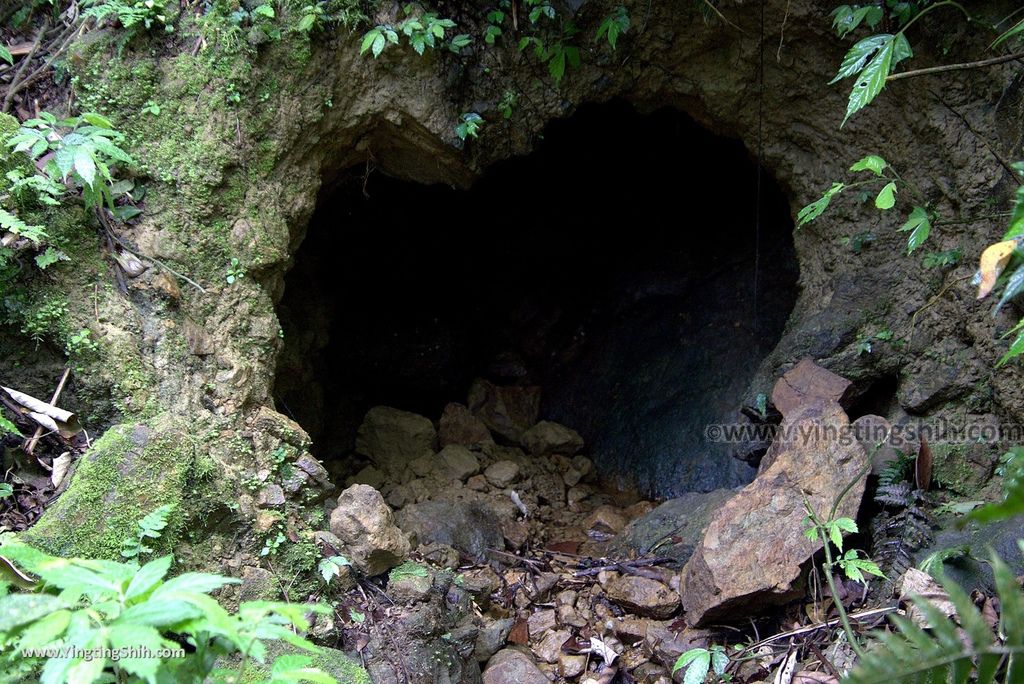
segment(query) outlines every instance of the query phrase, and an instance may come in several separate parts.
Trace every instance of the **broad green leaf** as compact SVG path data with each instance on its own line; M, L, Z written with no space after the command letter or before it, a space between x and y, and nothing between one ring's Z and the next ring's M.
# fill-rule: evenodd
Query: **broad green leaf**
M161 599L152 596L143 602L128 608L117 618L116 624L164 627L181 623L198 617L202 614L200 609L191 603L181 598Z
M83 146L75 149L74 160L74 169L86 185L93 186L96 174L96 163L93 154L93 149L87 146Z
M0 45L0 59L7 62L9 64L13 65L13 56L7 47L3 45Z
M896 186L895 182L890 182L879 192L875 200L875 205L878 209L885 210L891 209L895 204Z
M99 114L92 112L88 112L81 115L83 119L92 125L103 129L112 130L114 125L105 117Z
M911 235L909 236L907 245L908 247L907 254L909 255L926 241L930 234L931 226L930 217L926 209L919 207L914 207L906 222L899 230L901 232L911 231Z
M823 196L814 202L806 206L798 212L798 216L797 229L819 217L829 205L833 197L845 189L846 185L842 183L835 182L830 189L825 192Z
M724 674L726 668L729 662L729 657L719 645L710 649L712 668L715 673L720 676Z
M859 73L867 63L871 56L892 38L888 33L864 38L853 46L846 55L835 78L830 81L830 85Z
M360 48L360 54L364 53L371 48L376 38L381 35L379 30L375 29L368 31L364 36Z
M881 43L876 52L857 77L850 94L846 113L841 127L848 121L851 116L870 103L882 90L893 65L896 40L892 35L884 35L885 40Z
M262 4L253 9L253 13L254 15L272 19L275 17L275 12L272 6L268 4Z
M25 594L20 593L8 595L0 599L0 633L9 632L17 627L39 619L51 613L68 607L66 603L58 597L45 594Z
M20 436L24 436L20 432L15 424L0 413L0 435L12 434ZM10 484L2 483L7 485L10 489ZM9 493L13 493L13 489L11 489Z
M699 649L697 655L687 667L686 671L683 678L683 684L703 684L710 668L710 652L706 649Z
M114 625L109 628L108 633L109 642L112 649L146 649L154 653L170 645L154 627L135 625ZM119 667L128 673L136 675L150 684L156 684L156 675L162 664L161 659L156 657L145 658L139 657L122 657L118 662Z
M853 533L857 533L859 529L856 523L853 519L846 517L841 517L833 521L834 526L843 531ZM877 337L881 337L881 333L875 336Z
M71 620L72 613L68 610L59 610L34 621L21 632L19 643L20 649L45 647L60 638L65 632Z
M68 176L74 168L75 160L74 149L67 147L62 147L56 150L53 160L59 172L59 175L62 180L66 180Z
M189 572L170 579L158 588L157 593L161 595L166 594L183 592L194 593L208 593L231 584L239 584L241 580L208 573Z
M863 158L851 166L850 171L853 172L865 171L865 170L873 172L877 176L881 176L883 171L888 165L885 159L876 155L870 155Z
M165 577L173 560L172 556L168 555L153 560L144 565L130 582L125 595L126 599L130 600L139 597L152 589Z
M374 39L372 43L371 52L374 57L375 58L379 57L386 45L386 41L384 35L378 34Z
M62 260L67 260L68 258L64 253L56 249L52 247L47 247L45 251L34 258L35 263L40 270L44 270L50 266Z

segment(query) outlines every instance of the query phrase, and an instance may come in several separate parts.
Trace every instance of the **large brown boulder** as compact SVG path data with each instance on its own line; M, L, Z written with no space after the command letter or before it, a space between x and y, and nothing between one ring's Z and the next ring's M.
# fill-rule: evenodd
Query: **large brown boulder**
M338 505L330 515L330 530L341 541L343 548L339 550L361 571L369 576L378 575L402 563L410 551L408 538L396 525L393 513L377 490L367 485L355 484L343 491L338 500Z
M549 684L549 681L530 656L518 649L509 648L498 652L490 660L482 675L484 684Z
M684 570L682 600L688 622L693 626L742 618L751 611L782 604L802 595L802 567L822 546L805 537L805 498L820 516L827 516L841 491L862 472L866 462L865 450L849 433L849 420L836 402L819 400L790 408L764 461L771 464L733 498L726 502L713 518ZM864 493L864 478L860 477L843 499L836 516L855 517Z
M547 421L541 421L523 433L520 440L522 444L533 456L544 456L553 454L574 455L584 446L583 438L575 431L558 423Z
M494 441L489 430L482 420L473 415L466 406L458 403L449 403L445 407L439 422L438 435L440 446L444 447L450 444L457 444L469 447Z

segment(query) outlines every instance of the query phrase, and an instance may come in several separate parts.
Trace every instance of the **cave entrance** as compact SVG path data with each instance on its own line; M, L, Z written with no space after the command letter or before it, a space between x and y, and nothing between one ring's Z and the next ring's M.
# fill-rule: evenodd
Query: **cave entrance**
M763 179L760 236L756 235L757 167L740 141L715 136L678 111L665 109L642 115L623 102L582 107L573 117L550 124L534 154L495 165L468 191L410 183L355 168L324 188L279 306L285 342L274 391L279 409L295 418L313 436L315 455L328 462L349 456L362 415L373 405L388 405L437 419L448 401L464 402L473 378L483 377L500 384L536 384L542 386L542 418L564 423L581 433L601 474L660 496L739 484L754 476L751 468L704 438L704 425L732 417L760 361L777 343L796 298L798 273L787 200L773 181Z

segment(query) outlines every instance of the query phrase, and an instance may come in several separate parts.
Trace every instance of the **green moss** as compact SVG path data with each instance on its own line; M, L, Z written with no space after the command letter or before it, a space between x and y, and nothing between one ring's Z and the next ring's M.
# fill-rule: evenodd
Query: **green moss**
M156 431L142 425L123 425L109 429L81 459L68 489L24 535L26 541L55 554L66 556L118 559L122 541L134 534L137 521L159 506L172 503L176 511L162 537L154 543L162 550L171 550L182 529L182 521L187 515L186 488L195 458L195 447L187 433L171 427Z
M282 642L268 642L267 648L266 664L252 663L248 664L240 680L240 684L252 684L265 681L270 677L270 671L275 658L284 655L302 655L310 658L309 666L319 668L331 675L341 684L372 684L368 673L352 659L336 649L322 647L315 653L311 653Z

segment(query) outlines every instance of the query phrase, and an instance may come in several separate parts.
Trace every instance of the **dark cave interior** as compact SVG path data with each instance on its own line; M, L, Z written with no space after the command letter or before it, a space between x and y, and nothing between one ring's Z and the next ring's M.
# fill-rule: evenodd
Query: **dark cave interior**
M368 408L382 403L437 419L447 401L464 401L472 379L481 376L502 384L536 384L542 386L542 418L561 422L581 432L600 471L609 479L660 496L745 483L754 475L749 465L731 457L727 445L708 444L703 435L706 423L732 420L760 362L778 341L796 298L798 274L788 202L776 183L764 172L758 208L757 165L740 141L716 136L673 108L641 113L619 101L583 107L570 118L551 123L533 154L494 165L467 191L410 183L355 168L325 187L278 306L286 343L278 367L275 396L279 409L295 418L313 436L315 454L328 461L349 455L358 424Z

